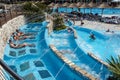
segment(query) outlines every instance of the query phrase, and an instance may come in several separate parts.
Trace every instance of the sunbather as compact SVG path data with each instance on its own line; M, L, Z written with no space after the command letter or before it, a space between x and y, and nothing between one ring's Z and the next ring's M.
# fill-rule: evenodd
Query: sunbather
M12 36L14 40L23 40L28 38L31 39L36 38L34 36L26 35L22 32L21 32L18 30L15 31L18 33L14 34L13 32Z
M34 44L29 44L25 43L21 44L15 44L11 41L13 40L9 40L9 44L11 48L21 48L26 46L30 46Z
M19 37L23 36L21 37L25 38L29 38L34 37L33 35L28 33L29 34L26 34L22 32L21 33L18 29L16 30L17 34L15 34Z

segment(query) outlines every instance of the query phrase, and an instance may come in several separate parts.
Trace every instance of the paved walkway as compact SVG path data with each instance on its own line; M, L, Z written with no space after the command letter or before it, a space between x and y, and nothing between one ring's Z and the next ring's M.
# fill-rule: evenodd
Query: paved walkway
M105 30L109 29L113 31L120 31L120 25L110 24L100 22L92 21L84 20L83 23L84 21L84 25L82 27L88 28L91 29L100 30L107 31ZM75 25L80 25L82 23L79 21L75 21Z
M0 26L2 26L4 24L8 21L16 17L21 14L23 13L21 12L17 12L14 11L10 12L12 13L8 12L5 14L0 14Z

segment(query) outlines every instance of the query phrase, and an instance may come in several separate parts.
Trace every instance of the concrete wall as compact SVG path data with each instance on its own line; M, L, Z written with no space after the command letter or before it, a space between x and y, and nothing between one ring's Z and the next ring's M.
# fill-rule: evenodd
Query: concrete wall
M10 37L13 31L14 33L16 30L17 29L21 26L25 24L26 22L26 20L24 16L22 15L19 16L15 18L14 18L3 25L2 24L2 28L0 28L0 58L2 58L3 57L4 49L6 45L7 41Z

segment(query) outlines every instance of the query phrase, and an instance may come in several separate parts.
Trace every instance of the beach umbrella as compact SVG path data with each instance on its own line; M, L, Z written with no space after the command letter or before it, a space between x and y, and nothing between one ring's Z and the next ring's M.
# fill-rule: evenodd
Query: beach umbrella
M86 3L85 3L81 5L80 8L84 8L84 14L85 12L85 8L89 8L89 5Z
M92 8L96 7L96 4L92 2L91 2L88 4L91 9L89 10L91 10L90 13L92 13Z
M68 4L70 3L66 2L61 6L63 7L67 7L70 5ZM67 12L67 8L66 9Z
M68 7L74 9L72 8L78 7L73 3L68 6Z
M60 6L61 8L61 6L58 2L57 5L56 3L54 7L57 8L57 11Z
M44 3L46 2L43 0L39 2Z
M56 3L52 3L48 5L50 8L53 8L55 4Z
M62 6L58 3L53 6L56 8L60 7Z
M66 2L61 6L66 7L70 5L68 4L70 3Z
M75 5L78 7L79 7L83 4L79 2Z
M83 4L79 2L76 4L76 5L79 10L80 13L80 6Z
M102 9L102 11L101 16L103 14L104 8L110 8L110 7L107 3L103 3L101 4L97 7Z
M90 6L88 7L96 7L96 4L92 2L91 1L88 5Z

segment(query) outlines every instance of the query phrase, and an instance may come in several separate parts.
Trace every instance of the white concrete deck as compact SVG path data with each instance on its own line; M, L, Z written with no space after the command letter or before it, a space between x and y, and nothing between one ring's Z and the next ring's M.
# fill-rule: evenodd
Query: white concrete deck
M83 20L84 24L81 26L83 27L96 30L102 30L107 31L105 30L109 29L113 31L120 31L120 25L110 24L99 22L93 21ZM80 25L81 23L81 21L75 21L75 25Z

